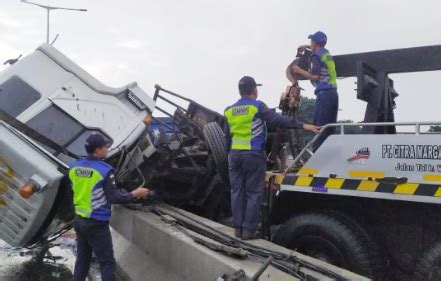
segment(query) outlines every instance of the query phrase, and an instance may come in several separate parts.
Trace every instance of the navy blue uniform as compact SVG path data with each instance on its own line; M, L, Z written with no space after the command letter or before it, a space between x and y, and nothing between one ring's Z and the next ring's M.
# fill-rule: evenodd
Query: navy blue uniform
M93 209L88 215L80 207L81 204L76 201L76 215L74 221L74 228L77 235L77 257L74 270L73 281L84 281L88 274L92 257L92 252L94 252L100 267L102 281L115 281L115 274L116 262L114 257L112 239L109 227L109 222L111 214L111 204L122 204L130 202L134 199L132 193L121 192L117 190L113 169L110 165L103 161L93 157L89 156L76 161L71 164L70 177L73 185L74 193L84 193L85 190L90 189L91 193L90 203ZM92 182L93 186L79 180L75 180L75 177L90 178L99 175L97 183ZM91 173L87 173L90 169Z
M335 64L327 49L323 48L312 54L311 63L311 74L319 76L319 81L312 81L315 85L316 102L313 120L313 124L317 126L324 126L324 125L337 122L337 118L339 103L337 91L336 77ZM323 132L322 133L318 140L314 143L313 150L315 151L325 140L329 135L335 133L335 128L330 128Z
M266 140L266 123L276 126L290 128L301 128L304 124L292 118L280 115L271 110L262 102L245 96L237 102L225 110L228 125L227 136L227 142L230 150L229 157L229 170L231 189L231 204L233 216L233 224L236 229L245 229L251 232L256 232L259 221L264 187L266 160L264 149Z

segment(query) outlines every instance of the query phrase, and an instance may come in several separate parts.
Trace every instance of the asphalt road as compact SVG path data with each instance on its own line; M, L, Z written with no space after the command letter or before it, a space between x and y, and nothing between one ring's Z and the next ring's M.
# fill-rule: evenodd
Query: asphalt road
M49 252L53 258L46 258L41 262L36 262L34 258L37 252L25 249L13 249L3 241L0 240L0 280L5 281L48 281L69 280L71 279L75 261L74 246L75 248L75 240L74 236L60 237L55 243L60 245L51 248ZM99 271L96 264L92 264L90 281L100 281Z

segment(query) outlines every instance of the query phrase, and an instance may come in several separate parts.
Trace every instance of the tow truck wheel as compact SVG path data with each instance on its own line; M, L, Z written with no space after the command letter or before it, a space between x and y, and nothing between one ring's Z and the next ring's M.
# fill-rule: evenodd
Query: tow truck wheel
M349 270L375 280L379 280L382 273L381 266L381 260L378 248L362 227L354 221L343 214L335 212L324 213L320 212L314 212L297 215L288 220L277 232L274 238L275 242L293 250Z
M205 125L203 129L204 136L209 148L212 153L216 167L220 175L222 180L225 184L229 185L228 157L227 150L227 146L224 133L221 128L216 122L212 122Z
M441 242L434 245L425 252L418 263L415 268L414 276L413 280L418 281L430 281L441 280Z

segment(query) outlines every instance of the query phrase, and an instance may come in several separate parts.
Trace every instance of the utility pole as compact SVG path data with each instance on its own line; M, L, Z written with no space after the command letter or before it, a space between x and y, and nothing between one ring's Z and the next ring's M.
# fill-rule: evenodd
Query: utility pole
M26 4L29 4L37 6L46 10L47 14L47 27L46 42L49 43L50 31L50 12L53 10L65 10L83 12L87 12L87 9L76 9L72 8L56 7L47 5L37 4L39 3L30 2L27 0L22 0L20 1Z

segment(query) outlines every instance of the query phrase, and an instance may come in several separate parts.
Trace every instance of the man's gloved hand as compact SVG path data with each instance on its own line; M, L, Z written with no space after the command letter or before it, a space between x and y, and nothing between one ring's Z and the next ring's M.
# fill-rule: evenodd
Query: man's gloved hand
M149 189L143 187L139 187L137 188L131 192L134 198L137 199L146 199L149 194Z
M316 133L318 133L319 132L321 128L317 126L310 124L304 124L303 127L304 130L310 131Z

